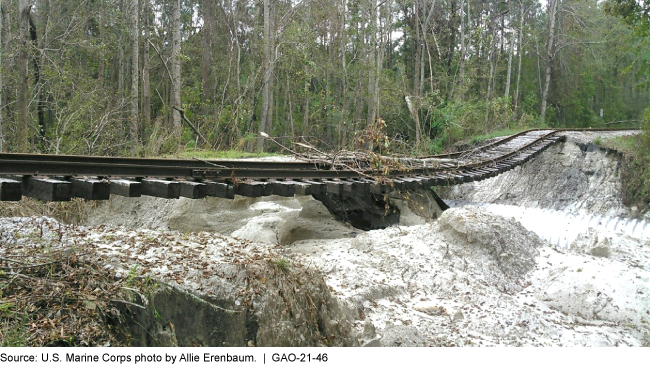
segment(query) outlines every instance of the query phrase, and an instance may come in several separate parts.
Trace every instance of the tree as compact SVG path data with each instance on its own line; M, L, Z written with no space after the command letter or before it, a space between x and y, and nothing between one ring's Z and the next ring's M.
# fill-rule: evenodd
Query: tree
M4 108L2 104L3 99L2 99L4 88L2 76L2 72L0 72L0 152L3 152L4 142L4 127L3 123L4 119ZM2 70L2 61L4 50L4 45L2 36L3 30L3 23L5 10L4 9L4 5L2 0L0 0L0 70Z
M604 7L606 13L618 16L630 27L638 38L634 45L642 65L641 71L648 73L650 70L650 57L647 56L647 51L650 39L650 1L636 0L606 0Z
M547 19L548 17L548 34L546 50L546 64L544 74L544 80L541 101L541 105L540 118L542 123L544 123L546 118L547 105L549 88L551 80L551 75L554 55L555 53L555 40L556 22L560 0L550 0L548 4Z
M264 37L263 41L264 69L264 74L262 84L262 102L261 117L259 133L267 133L270 129L272 121L272 113L273 95L271 89L271 83L275 60L273 55L274 45L273 34L272 29L273 5L270 0L264 0L264 23L263 27ZM260 135L257 140L257 150L260 152L264 151L264 138Z
M177 108L182 108L181 101L181 62L180 58L181 54L181 0L173 0L172 19L172 45L171 68L171 100L172 126L173 134L178 138L180 138L182 130L182 124L180 112Z
M151 64L150 57L151 27L150 20L152 15L151 12L151 0L144 0L143 15L145 20L144 29L143 52L142 86L142 122L140 130L143 144L145 143L145 132L151 125L151 97L150 74Z
M139 102L139 36L140 32L139 19L139 0L132 0L131 7L131 17L132 53L131 98L130 129L130 137L131 147L133 151L136 151L139 144Z
M437 151L450 141L518 123L521 127L537 125L541 116L550 125L589 126L599 122L595 116L601 107L608 118L636 119L648 104L647 47L645 1L610 0L604 8L623 13L624 19L604 16L602 2L595 0L552 0L544 10L537 0L387 0L216 1L200 0L22 0L2 2L0 70L0 141L3 150L107 155L134 154L142 144L148 154L171 152L180 144L192 146L179 110L200 129L213 148L274 149L255 136L260 132L285 138L302 138L320 148L351 148L356 133L380 118L385 121L387 134L401 141L392 145L410 153L408 146L417 146L425 153ZM623 22L633 25L631 32Z
M18 76L17 109L16 142L16 151L25 152L29 149L29 139L28 130L29 126L28 73L28 64L29 50L31 43L29 40L29 21L31 6L28 5L28 0L19 0L18 5L18 18L20 46L18 60Z

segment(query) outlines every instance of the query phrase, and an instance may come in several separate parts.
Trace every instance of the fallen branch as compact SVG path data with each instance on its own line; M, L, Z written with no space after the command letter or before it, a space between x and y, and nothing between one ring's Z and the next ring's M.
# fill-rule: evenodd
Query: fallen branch
M146 310L147 308L141 305L131 302L115 299L110 299L111 302L121 303L124 304L137 307L141 309Z
M41 263L39 264L29 265L10 267L12 266L4 267L0 267L0 270L20 270L34 268L48 265L60 262L58 261L53 261L51 262Z
M182 109L176 106L172 106L173 109L178 111L183 119L190 127L196 134L198 136L203 140L203 142L207 144L207 140L195 127L189 120L185 115L185 111Z
M160 281L158 282L186 295L199 302L207 305L215 309L223 311L230 314L239 313L244 312L240 310L236 310L228 309L224 308L209 302L193 294L188 291L181 288L171 283L167 282Z
M618 124L629 123L639 123L643 121L639 120L623 120L621 121L615 121L604 123L604 125Z

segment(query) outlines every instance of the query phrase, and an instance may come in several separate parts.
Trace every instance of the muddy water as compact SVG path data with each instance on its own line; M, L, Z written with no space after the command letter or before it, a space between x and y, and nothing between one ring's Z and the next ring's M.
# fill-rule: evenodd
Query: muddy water
M577 213L573 211L542 208L529 208L510 205L468 202L459 200L446 200L447 204L452 208L469 205L480 206L495 214L516 219L527 229L534 232L547 242L566 248L581 234L586 234L591 227L597 234L608 234L625 235L638 239L650 239L650 225L646 220L630 219L595 214Z

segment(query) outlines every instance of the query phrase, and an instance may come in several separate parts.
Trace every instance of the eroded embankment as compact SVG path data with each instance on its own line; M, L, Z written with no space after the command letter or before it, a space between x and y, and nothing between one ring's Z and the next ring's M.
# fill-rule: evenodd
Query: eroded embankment
M3 284L4 302L16 317L5 321L7 328L33 322L39 333L55 327L65 318L77 318L109 326L114 337L106 343L91 342L91 337L84 339L86 344L153 346L177 345L184 346L289 346L352 345L356 343L349 324L336 298L331 295L321 275L297 261L289 262L278 247L210 233L186 234L145 230L129 230L106 226L92 228L59 224L55 219L43 218L0 218L0 255L4 264L1 280ZM102 273L103 281L120 283L111 287L110 293L92 282L83 284L77 294L66 290L52 290L40 309L40 299L10 296L24 288L24 269L32 266L36 254L46 257L51 252L61 253L57 259L69 261L73 258L77 264ZM32 284L56 288L79 277L33 277ZM61 327L60 332L54 331L41 345L56 344L70 336L83 336ZM84 314L61 303L87 303ZM108 308L94 304L98 297L105 299L102 303L118 303ZM31 332L25 328L23 345L30 345Z
M638 207L624 205L621 192L621 155L611 150L602 148L588 142L574 140L570 138L567 142L555 145L528 163L488 180L463 184L439 190L442 198L476 202L505 204L518 206L547 208L578 213L637 218ZM645 217L650 220L650 213Z
M496 216L478 207L450 208L434 223L409 227L396 227L364 233L352 239L298 241L290 246L288 253L295 261L310 260L316 269L322 272L334 295L353 310L351 320L359 331L366 346L485 346L496 345L519 346L638 346L650 343L650 297L648 265L650 261L650 242L640 242L617 241L610 257L601 257L548 245L513 219ZM632 249L640 251L630 257L627 253Z

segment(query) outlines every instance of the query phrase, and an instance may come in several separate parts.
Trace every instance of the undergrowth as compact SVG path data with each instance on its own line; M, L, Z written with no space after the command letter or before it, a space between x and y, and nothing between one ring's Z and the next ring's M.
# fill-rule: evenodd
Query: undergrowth
M168 158L203 159L201 160L214 159L228 159L251 158L267 157L272 156L277 156L277 154L271 153L254 153L235 150L209 150L187 149L189 150L182 151L176 154L162 156Z
M46 202L26 197L23 197L21 201L17 202L0 202L0 217L16 217L45 216L52 217L63 223L70 224L79 224L87 214L96 208L100 202L96 201L89 201L78 198L74 198L68 202Z
M5 247L5 254L18 259L2 260L6 267L0 273L0 343L3 347L16 346L95 346L122 345L108 325L102 324L109 318L118 318L120 312L112 300L123 297L118 289L123 285L120 280L116 281L92 261L84 258L91 255L82 251L52 249L46 252L34 245L32 251L19 244L15 250Z
M507 129L503 129L497 130L484 134L473 136L470 141L470 144L475 144L480 143L498 137L509 136L531 128L509 128Z
M604 146L618 151L622 153L624 157L622 163L621 173L622 189L622 200L625 205L629 207L636 206L641 214L644 214L650 210L650 135L647 126L645 132L641 134L629 136L624 136L606 140L602 142Z

